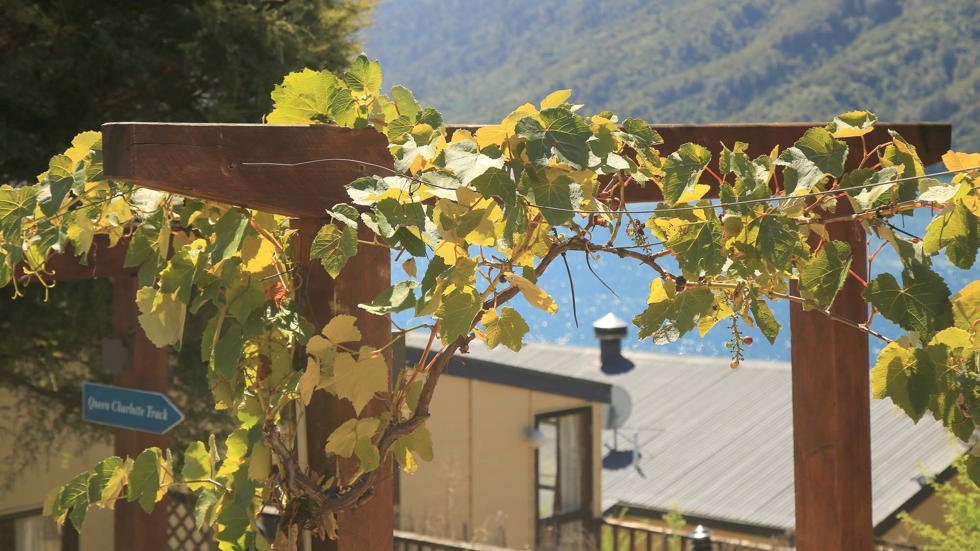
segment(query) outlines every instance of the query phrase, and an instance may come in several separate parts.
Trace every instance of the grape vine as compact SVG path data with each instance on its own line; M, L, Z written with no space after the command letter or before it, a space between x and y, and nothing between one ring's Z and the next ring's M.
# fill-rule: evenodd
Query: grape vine
M83 258L99 235L113 246L127 246L125 265L138 270L140 324L157 346L179 346L187 311L207 317L202 350L216 407L227 411L238 426L225 442L195 442L181 453L151 448L134 458L110 457L51 493L45 512L81 528L88 510L128 498L148 511L175 485L196 492L196 523L213 527L223 550L274 544L257 535L255 519L264 504L283 511L275 548L290 548L301 528L334 538L338 512L355 507L369 497L388 457L409 473L433 455L425 423L437 383L450 358L476 339L518 351L529 328L512 299L554 314L558 304L536 281L558 257L574 251L641 263L652 271L647 305L632 319L641 337L665 344L696 330L702 336L720 323L731 332L732 367L737 367L752 341L740 335L740 324L757 327L773 343L782 330L769 306L780 299L797 303L886 342L871 375L875 397L889 397L915 420L930 412L965 442L980 420L980 370L977 363L980 284L976 280L954 294L930 264L941 251L957 268L971 269L978 251L980 154L947 153L943 159L953 178L949 185L927 176L914 148L894 131L888 142L869 149L864 138L877 121L870 112L846 112L824 127L811 128L790 147L751 159L744 143L727 144L716 163L707 148L690 142L664 155L659 134L647 122L606 113L583 117L565 89L518 108L496 125L449 133L438 111L420 106L410 91L397 85L383 96L380 66L361 55L343 76L309 70L290 74L274 89L268 123L320 123L376 130L387 137L394 167L349 183L349 202L334 206L313 241L310 256L335 278L362 247L383 247L403 254L408 276L360 307L378 317L409 310L428 319L429 342L419 362L390 377L383 350L364 344L353 315L337 315L321 328L304 319L298 306L294 228L287 217L147 189L104 177L99 133L83 132L31 186L0 187L0 282L16 292L30 281L50 286L49 255L70 252ZM830 224L856 224L899 254L901 279L887 272L863 284L873 313L893 322L907 333L890 337L869 328L869 320L844 319L828 310L851 273L850 246L827 237ZM320 391L350 402L357 415L332 432L323 450L333 466L320 473L304 467L297 456L297 413ZM923 240L903 235L888 220L921 208L936 213ZM664 199L649 211L629 210L624 193L631 186L657 187ZM706 200L705 174L719 183L720 201ZM853 147L864 154L859 168L845 172L845 160ZM633 239L632 247L614 244L620 231ZM368 414L372 400L385 406L380 414ZM980 474L980 458L970 457L971 472Z

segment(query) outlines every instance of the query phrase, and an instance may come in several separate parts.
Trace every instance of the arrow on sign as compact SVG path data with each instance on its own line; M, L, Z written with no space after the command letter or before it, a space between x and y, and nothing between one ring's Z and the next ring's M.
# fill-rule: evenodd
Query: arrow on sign
M184 419L184 415L165 394L87 382L83 386L83 419L89 422L123 428L158 434L166 433Z

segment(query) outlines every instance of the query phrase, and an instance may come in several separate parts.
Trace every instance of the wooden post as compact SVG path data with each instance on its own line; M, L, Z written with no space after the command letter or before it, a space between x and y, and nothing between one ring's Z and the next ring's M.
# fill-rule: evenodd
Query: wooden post
M123 371L115 375L113 384L123 387L166 393L168 386L168 352L166 348L157 348L146 336L139 324L136 302L137 281L135 272L128 271L120 273L113 278L112 315L113 328L116 336L122 339L129 351L127 364ZM115 505L114 522L114 547L116 551L165 551L167 547L167 500L158 503L151 514L145 513L137 502L128 502L121 500ZM156 446L164 449L168 443L165 436L124 429L114 429L114 452L116 456L134 458L146 448Z
M356 306L360 303L367 303L390 285L390 262L388 249L361 245L357 255L349 260L344 270L336 280L329 277L319 262L309 260L310 245L322 223L316 220L302 219L293 223L298 232L297 260L303 267L303 287L298 292L304 314L319 331L335 314L350 314L356 316L363 344L380 348L390 342L391 334L388 318L368 314ZM333 551L388 550L393 548L393 498L392 463L387 461L381 465L382 474L370 500L360 507L340 516L339 539L331 541L313 540L312 551ZM326 472L327 459L324 450L327 437L343 422L354 417L354 410L350 403L323 392L317 392L306 410L308 460L311 469ZM365 408L364 415L377 414L384 410L384 404L376 399ZM360 236L361 240L372 240L372 234L364 228ZM390 364L392 357L389 349L385 359Z
M796 544L799 551L842 550L871 550L873 545L871 495L869 348L867 334L834 321L819 313L809 312L794 304L791 308L792 377L795 469ZM863 279L867 280L867 255L864 230L857 224L836 224L828 226L830 238L846 242L851 246L853 257L852 270ZM862 297L863 286L851 275L831 308L834 313L859 322L867 320L867 306Z

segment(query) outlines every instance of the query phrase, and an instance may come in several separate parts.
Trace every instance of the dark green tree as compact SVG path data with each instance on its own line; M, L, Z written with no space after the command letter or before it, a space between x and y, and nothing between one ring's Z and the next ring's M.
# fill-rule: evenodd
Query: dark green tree
M335 70L343 67L357 50L354 34L365 23L368 3L361 0L177 0L160 3L118 0L6 0L0 4L0 144L0 181L33 180L53 151L61 151L78 131L97 128L105 121L119 120L260 122L261 115L270 110L269 87L290 71L311 66Z
M337 70L347 65L358 48L354 33L366 23L370 3L360 0L177 0L169 2L144 2L117 0L6 0L0 3L0 170L0 183L30 183L43 171L52 152L63 150L75 134L113 120L260 122L263 114L271 111L270 90L286 73L306 66ZM26 296L14 301L7 292L0 294L0 391L6 394L0 439L19 442L0 458L0 486L12 480L22 467L49 455L48 446L68 431L80 436L79 443L109 434L107 430L80 421L80 384L86 380L110 380L99 369L100 338L111 335L111 293L107 281L65 283L47 300L48 292L38 285L24 289ZM170 433L175 445L215 430L215 415L193 329L188 330L189 339L171 363L171 393L193 423L184 423Z

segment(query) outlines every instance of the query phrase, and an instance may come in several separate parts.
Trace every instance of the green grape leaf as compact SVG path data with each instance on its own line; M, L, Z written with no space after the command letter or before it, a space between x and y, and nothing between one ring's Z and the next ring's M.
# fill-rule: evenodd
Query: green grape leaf
M153 266L155 275L161 256L161 251L169 251L171 230L170 222L163 210L158 210L142 221L134 232L126 251L124 262L124 267L132 267L139 266L152 259L157 259Z
M54 155L49 162L49 168L41 180L37 193L37 202L45 216L50 216L59 210L65 198L75 182L74 175L74 169L75 161L67 155Z
M523 337L529 332L529 327L521 315L512 308L504 306L498 315L496 309L490 309L484 315L481 321L484 326L484 332L488 347L492 349L501 344L514 351L519 351L523 343Z
M372 300L372 302L367 304L358 304L360 308L373 314L380 315L392 312L400 312L406 310L415 306L416 300L413 290L419 286L418 282L410 280L396 283L388 288Z
M495 168L491 167L472 180L471 184L486 198L499 197L507 204L513 204L516 200L516 186L510 177L507 171L501 168Z
M686 277L693 279L706 275L713 275L719 273L727 259L722 249L722 229L719 221L712 211L706 219L684 224L664 243L668 248L674 251L678 264Z
M249 226L249 218L240 209L231 208L220 217L214 228L214 240L209 248L211 264L216 264L229 257L239 249L246 230Z
M336 278L351 257L357 253L357 231L346 224L342 229L333 224L325 224L318 232L311 246L310 258L320 260L324 268L330 276Z
M197 240L188 246L184 246L171 257L160 274L159 292L164 294L171 295L185 305L189 304L192 289L203 268L204 255L202 255L205 244L203 240Z
M593 135L586 121L566 108L557 107L540 111L541 123L533 117L525 117L518 122L515 129L518 136L527 138L527 153L534 165L540 167L547 166L553 154L557 153L559 160L568 164L577 169L587 166L589 159L588 141Z
M237 375L238 369L238 364L244 348L245 338L243 334L241 325L234 323L229 323L216 343L214 347L212 368L219 374L227 380L231 380Z
M88 495L87 499L89 504L96 504L106 507L111 507L122 491L127 472L122 458L113 456L99 462L93 470L88 482Z
M633 323L639 328L637 336L641 339L652 337L657 344L673 342L697 326L701 318L712 316L715 300L711 291L702 287L690 287L678 293L673 286L665 287L663 280L659 278L651 282L647 309L633 318Z
M184 463L181 471L181 475L192 491L207 487L206 483L199 483L186 482L197 480L197 481L209 479L213 477L214 466L211 461L211 457L206 448L204 443L200 441L195 441L187 446L184 456Z
M532 186L535 203L539 208L546 221L553 226L560 226L573 218L581 200L581 187L569 177L564 175L560 175L550 179L546 177L534 179Z
M392 98L395 102L400 115L408 117L414 125L418 114L421 112L421 107L411 91L403 86L396 85L391 88L390 93Z
M482 307L482 300L474 288L470 287L456 289L444 296L438 308L435 313L435 317L440 320L440 337L444 343L451 343L461 336L468 334L471 329L474 320Z
M377 469L380 465L380 453L378 447L372 442L370 437L362 437L357 442L354 449L354 453L358 459L362 471L366 472L370 472Z
M675 296L671 312L668 317L681 336L687 333L696 327L701 317L711 313L715 298L709 289L702 287L686 288Z
M331 433L327 440L324 450L326 454L334 454L345 458L353 456L358 443L362 438L370 440L380 426L380 419L372 417L362 419L352 418L344 422Z
M502 169L505 160L501 157L495 159L481 153L478 148L476 143L471 140L462 140L450 144L444 149L445 161L445 168L450 169L464 186L468 186L477 178L482 175L489 169Z
M89 505L89 481L92 476L90 472L80 473L65 485L60 497L61 501L59 509L68 512L68 517L76 530L80 530L84 522Z
M323 118L330 113L330 96L340 85L339 80L333 75L327 72L305 69L301 72L288 73L281 84L277 85L271 94L274 106L273 111L266 117L266 121L271 124L307 124L315 122L323 122Z
M128 501L138 501L142 509L149 514L153 509L160 486L160 464L162 459L160 449L153 447L145 450L137 457L130 472L127 496Z
M925 339L953 323L953 313L949 300L950 292L943 278L926 265L921 263L912 263L902 271L902 285L899 285L894 276L888 273L881 274L869 283L863 294L864 298L878 309L883 316L907 330L918 332L921 338Z
M657 131L650 127L648 123L642 120L633 118L627 118L623 123L621 127L621 131L617 134L621 139L635 149L647 148L664 143L663 139Z
M220 488L207 485L201 491L197 493L194 509L194 514L195 526L199 529L210 526L215 522L217 513L221 498L221 492Z
M923 252L927 255L931 256L946 247L946 254L950 261L959 268L966 270L971 268L975 262L980 241L978 237L977 218L963 205L962 201L957 201L953 207L948 209L929 224L923 240Z
M847 242L830 240L826 242L824 247L805 264L800 271L799 285L802 297L814 301L825 308L830 307L839 291L843 286L847 278L852 261L850 256L851 250Z
M380 90L382 83L382 72L378 61L370 61L367 57L362 54L355 59L350 68L344 75L344 81L354 94L365 94L376 95Z
M0 234L7 242L20 242L22 227L22 220L33 215L37 197L37 186L26 186L15 188L4 184L0 189Z
M807 193L827 175L837 178L842 175L848 152L847 145L835 139L826 128L810 128L793 146L784 151L775 163L784 167L784 184L786 193L790 194L798 192Z
M402 470L408 473L414 473L417 469L417 458L426 461L431 461L433 457L433 447L431 435L429 431L425 426L421 426L408 435L397 440L392 447L393 454Z
M827 130L832 133L833 138L840 138L857 137L862 136L872 131L877 119L875 114L865 111L850 111L852 112L843 113L835 117L827 127Z
M871 373L871 382L873 397L877 399L890 398L894 404L902 409L915 420L921 418L923 412L914 404L909 393L909 386L910 374L916 367L916 358L915 349L907 347L903 341L895 341L888 344L879 354Z
M236 489L231 499L224 499L217 517L217 533L222 551L245 549L251 548L245 542L247 532L252 523L252 517L250 504L254 493L254 482L246 480L248 475L242 469L242 473L236 473L232 486Z
M360 110L356 102L352 96L350 90L342 87L339 87L330 94L329 101L329 110L330 116L337 125L344 127L353 127L358 126Z
M807 252L799 228L792 220L771 216L759 216L751 220L744 227L742 232L738 237L736 246L746 247L768 263L777 270L782 270L791 263L794 257L807 258Z
M765 300L757 295L756 293L752 300L750 309L757 326L762 333L771 344L775 344L775 340L781 329L781 324L777 321L775 316Z
M966 472L971 481L976 485L980 487L980 457L971 454L971 455L966 456Z
M710 151L705 147L691 143L685 143L676 151L667 157L663 168L664 172L663 187L664 202L668 206L673 206L685 193L693 191L698 182L703 171L707 166L711 159Z
M951 301L953 316L954 326L963 330L972 332L977 330L976 324L980 321L980 281L976 280L969 283L954 296Z

